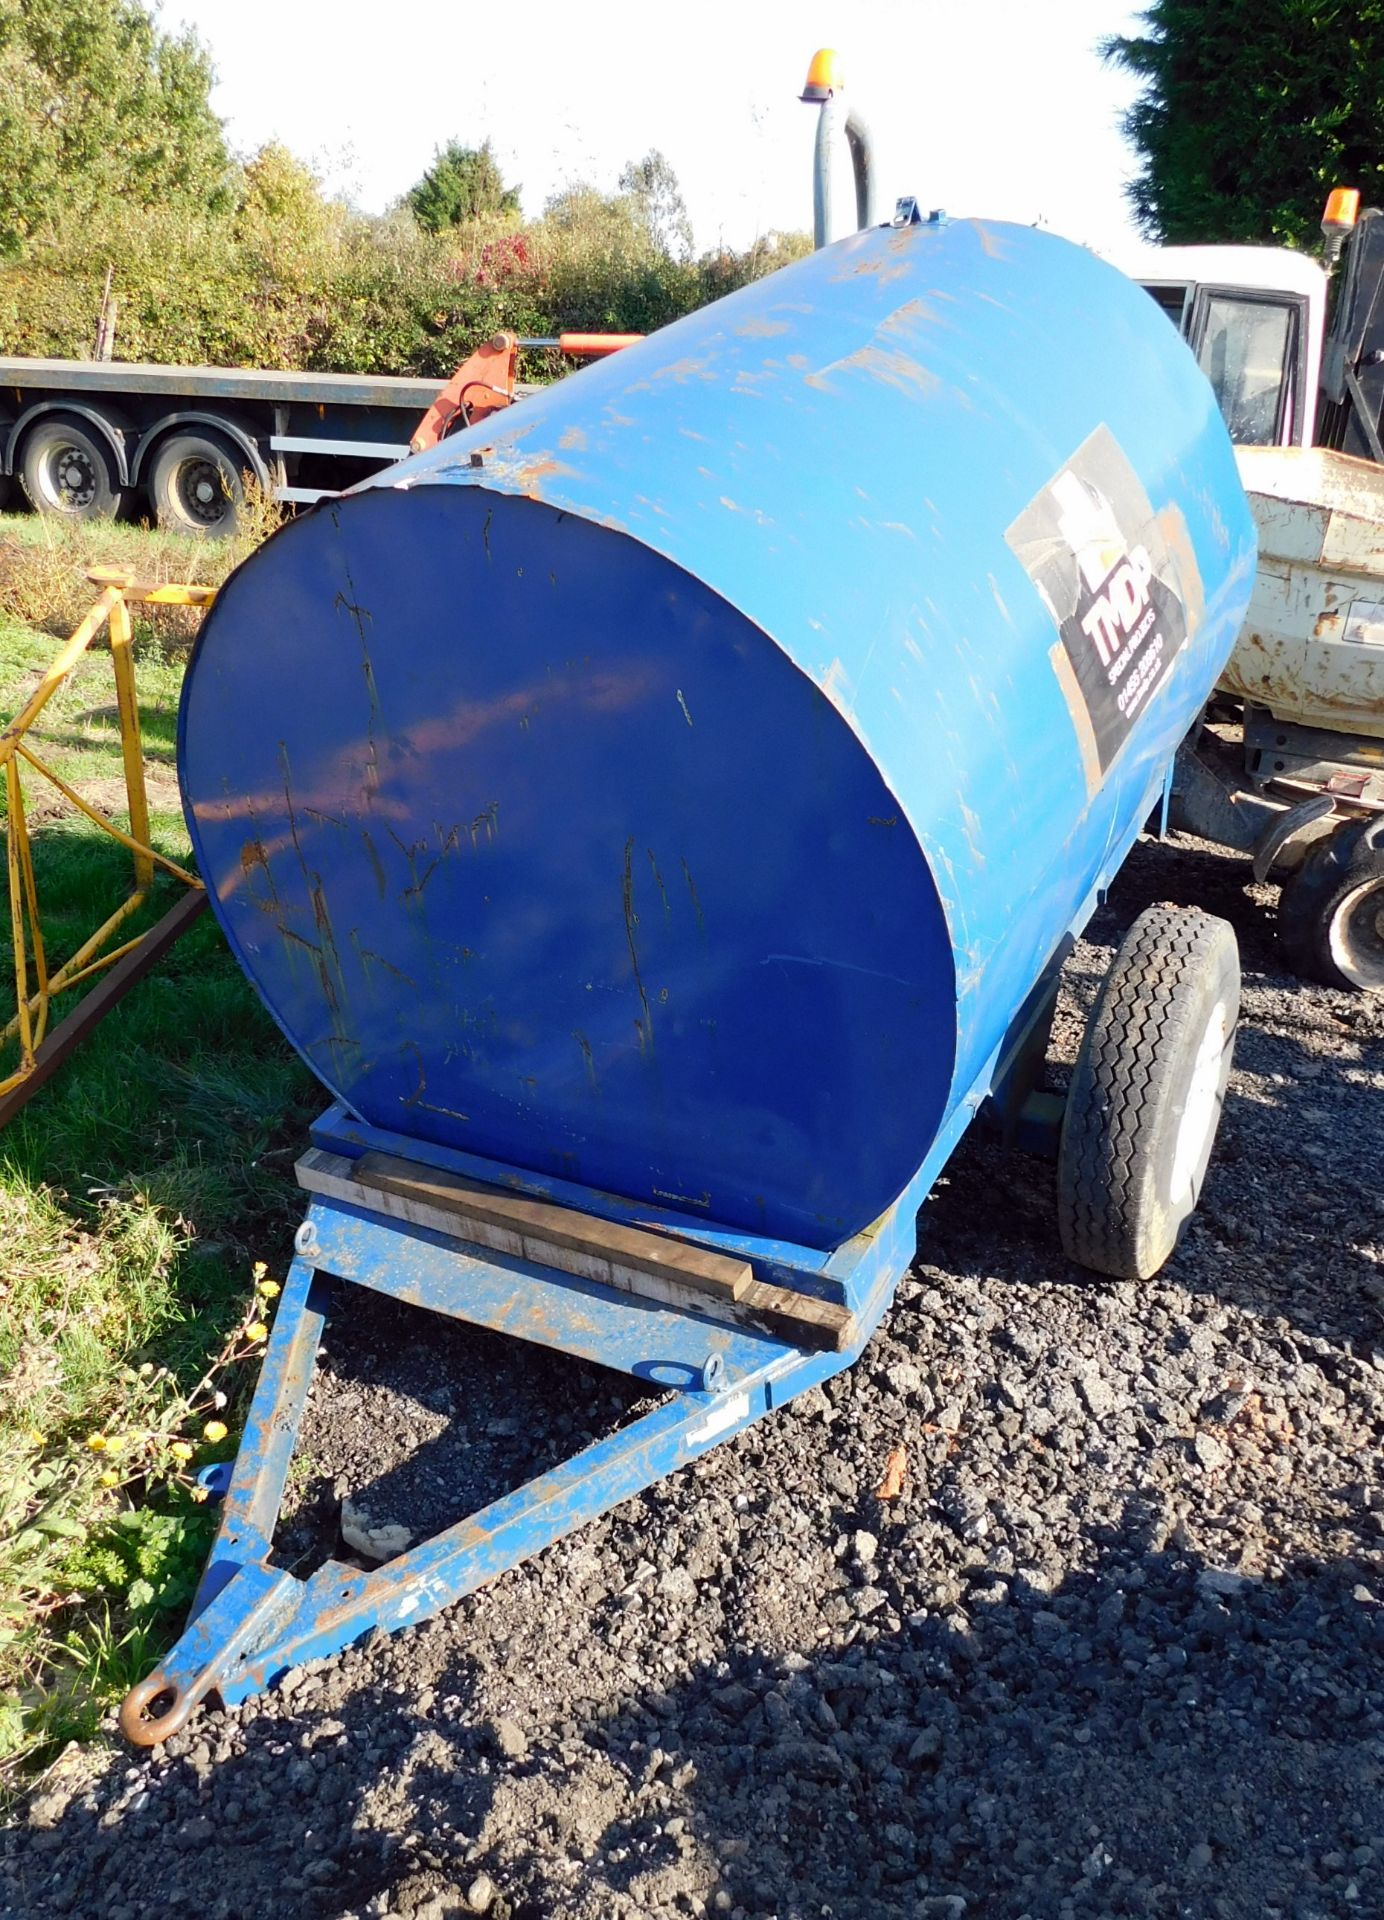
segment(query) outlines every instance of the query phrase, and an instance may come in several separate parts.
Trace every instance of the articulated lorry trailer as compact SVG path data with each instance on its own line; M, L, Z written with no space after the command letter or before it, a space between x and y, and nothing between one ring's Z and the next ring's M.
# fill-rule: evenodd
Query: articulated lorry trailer
M243 504L247 479L281 502L303 506L343 491L531 390L516 379L520 349L547 349L578 358L602 357L638 340L638 335L565 332L541 338L499 333L477 347L442 388L435 378L0 357L0 506L17 482L35 510L66 519L109 519L130 508L176 531L215 536L232 533Z
M72 519L108 518L136 505L165 525L188 532L230 533L243 499L245 473L280 500L303 505L343 489L407 454L420 419L438 396L436 378L177 367L154 364L0 357L0 496L19 485L37 510Z

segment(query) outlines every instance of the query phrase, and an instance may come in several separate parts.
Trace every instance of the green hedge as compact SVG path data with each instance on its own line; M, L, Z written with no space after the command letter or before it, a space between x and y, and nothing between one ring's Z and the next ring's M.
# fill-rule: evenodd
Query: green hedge
M99 223L57 229L0 270L0 354L81 358L91 354L107 266L118 302L116 355L121 360L446 376L487 335L501 328L543 334L573 329L651 331L806 251L806 236L774 236L742 254L721 252L696 261L674 259L651 239L628 196L605 197L583 188L564 195L535 223L498 218L436 236L424 233L406 212L371 220L320 199L309 175L281 151L270 149L248 168L249 191L234 212L220 217L116 207Z

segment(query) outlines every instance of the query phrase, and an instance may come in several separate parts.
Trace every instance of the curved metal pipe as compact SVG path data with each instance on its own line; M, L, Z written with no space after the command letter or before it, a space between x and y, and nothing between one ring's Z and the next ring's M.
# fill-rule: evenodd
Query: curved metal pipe
M828 245L832 237L832 206L831 157L839 125L843 128L851 157L855 186L857 231L874 225L874 158L872 137L862 116L852 107L842 112L843 104L835 95L821 103L814 150L814 248Z

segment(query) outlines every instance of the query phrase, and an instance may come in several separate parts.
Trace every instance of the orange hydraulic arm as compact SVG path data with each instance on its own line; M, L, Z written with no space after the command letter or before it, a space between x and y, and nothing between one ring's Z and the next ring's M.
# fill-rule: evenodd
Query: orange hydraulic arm
M602 357L642 340L643 334L564 333L553 337L520 337L501 331L477 348L450 378L424 416L410 442L410 452L426 451L452 432L476 424L514 402L518 349L526 347L555 348L575 356Z

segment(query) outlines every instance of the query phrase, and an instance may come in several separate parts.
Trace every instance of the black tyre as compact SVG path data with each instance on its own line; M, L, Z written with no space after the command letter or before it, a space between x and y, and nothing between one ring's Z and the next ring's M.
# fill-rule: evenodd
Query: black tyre
M1286 961L1300 976L1337 988L1384 994L1384 820L1374 819L1345 823L1313 846L1299 867L1285 879L1278 910L1278 940Z
M21 451L20 474L23 489L35 510L73 520L113 519L123 509L124 497L112 451L95 428L77 419L55 414L41 419L26 434Z
M1148 1279L1165 1263L1198 1200L1221 1116L1239 1007L1240 971L1235 935L1228 923L1204 913L1156 907L1139 915L1122 944L1097 997L1074 1069L1062 1126L1058 1164L1058 1215L1063 1246L1070 1259L1117 1278Z
M211 430L200 429L171 435L157 446L150 473L149 490L158 524L171 530L215 537L228 536L235 531L244 501L244 470L248 464L242 451L229 439Z

